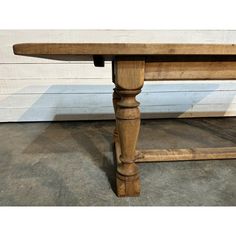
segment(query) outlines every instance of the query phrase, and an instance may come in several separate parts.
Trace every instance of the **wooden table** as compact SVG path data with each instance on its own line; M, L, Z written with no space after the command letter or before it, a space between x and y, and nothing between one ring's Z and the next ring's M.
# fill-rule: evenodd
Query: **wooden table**
M236 79L236 46L233 44L222 44L160 43L155 43L29 43L17 44L13 46L15 55L41 56L56 55L67 55L92 56L94 61L95 66L104 66L104 60L112 60L112 80L115 85L113 96L113 101L116 118L116 127L114 131L115 152L117 161L117 170L116 175L118 196L136 196L140 194L140 180L138 167L136 163L143 162L188 160L223 159L236 158L236 147L218 148L174 149L144 150L136 150L136 145L138 138L140 126L140 116L139 103L135 98L141 91L144 81L157 80L226 80Z

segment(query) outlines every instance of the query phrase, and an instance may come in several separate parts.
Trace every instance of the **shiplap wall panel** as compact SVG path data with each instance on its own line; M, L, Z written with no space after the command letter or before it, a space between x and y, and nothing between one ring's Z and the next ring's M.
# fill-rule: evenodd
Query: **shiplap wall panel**
M14 93L17 94L52 93L56 93L60 94L65 93L81 93L79 94L88 93L110 93L114 86L109 79L93 79L89 78L83 79L75 79L67 78L53 79L45 77L40 79L36 78L32 79L26 79L22 78L14 79L0 79L0 94L10 94ZM194 92L209 91L207 92L222 91L226 92L229 91L236 91L236 81L225 81L210 81L212 82L204 81L186 81L185 83L176 81L174 82L167 81L153 82L146 82L142 90L143 93L147 92L151 93L176 92Z
M71 107L75 108L78 107L90 108L102 106L111 106L111 93L94 93L82 94L76 93L70 94L64 93L63 95L54 93L48 94L47 93L43 94L37 93L39 94L12 94L11 96L5 95L0 95L0 100L1 108L11 108L13 109L18 107L23 108L29 108L33 106L36 108L45 107L51 108L60 107ZM138 96L138 100L142 101L141 107L152 106L184 105L192 106L199 105L209 105L209 106L221 104L236 104L235 91L229 91L226 95L224 91L208 92L209 91L196 92L176 92L173 94L174 100L172 96L171 97L169 92L161 93L144 92Z
M13 54L12 45L16 43L29 42L140 42L163 42L172 43L176 42L197 43L236 43L236 31L158 31L87 31L71 31L65 30L43 31L8 30L10 31L0 31L0 122L21 121L79 120L84 119L114 119L112 101L111 62L106 62L105 68L96 68L89 57L79 61L77 57L56 57L44 58L17 56ZM142 92L137 98L141 102L142 118L170 117L228 116L236 116L236 81L162 81L160 82L146 82Z
M70 108L65 107L59 108L40 108L32 106L31 108L17 108L13 109L9 108L0 108L0 117L2 117L2 122L9 122L9 120L26 121L42 121L65 120L95 120L114 119L113 110L111 106L106 107L106 106L103 107L99 106L92 109L88 107ZM236 116L236 104L225 104L201 105L190 106L185 104L186 105L150 106L141 107L142 111L141 117L146 119L151 118L178 118L201 117L214 116L216 117L221 116Z
M0 95L21 94L33 94L55 93L59 94L68 93L82 93L80 94L87 93L105 93L103 92L111 93L112 85L108 85L107 79L92 79L88 78L84 79L73 79L69 78L57 79L44 78L40 79L27 79L21 78L23 79L17 78L19 79L0 79ZM102 87L102 89L98 90L98 87Z
M0 72L1 78L7 78L8 80L13 79L32 79L36 78L37 79L68 78L86 79L89 78L99 78L104 79L102 78L111 79L111 67L110 63L106 63L106 67L96 67L92 64L34 64L4 64L0 65Z

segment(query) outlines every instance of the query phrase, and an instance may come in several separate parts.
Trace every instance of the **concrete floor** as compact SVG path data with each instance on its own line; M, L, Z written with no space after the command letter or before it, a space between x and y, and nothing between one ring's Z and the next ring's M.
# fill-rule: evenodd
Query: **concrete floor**
M93 205L100 206L111 206L115 205L128 206L137 206L141 205L148 206L202 206L223 206L236 205L236 160L180 162L150 163L140 164L142 192L140 197L128 198L117 198L113 191L115 183L112 147L112 134L114 126L114 121L98 121L94 122L65 122L43 123L12 123L0 125L0 206L17 206L21 205L30 206L53 206L72 205L89 206ZM166 148L171 147L181 148L193 146L197 147L236 146L236 118L219 119L215 118L204 119L178 119L146 120L142 122L141 132L138 147L143 148Z

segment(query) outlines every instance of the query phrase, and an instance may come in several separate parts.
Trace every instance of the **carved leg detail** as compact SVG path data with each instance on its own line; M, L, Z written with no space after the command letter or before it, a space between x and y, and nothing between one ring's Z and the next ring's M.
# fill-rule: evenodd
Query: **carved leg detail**
M140 183L138 167L135 163L135 152L140 126L140 112L138 106L140 104L136 101L135 97L141 90L117 90L117 93L120 95L121 99L117 104L116 115L116 119L117 127L119 135L119 139L121 150L120 162L117 168L117 196L136 196L140 194Z
M140 112L138 107L139 105L135 98L140 92L144 82L144 74L145 62L143 57L120 57L116 57L113 61L112 68L112 79L116 86L113 95L113 101L116 118L116 129L114 133L114 139L116 144L117 170L116 175L117 191L117 195L121 197L130 196L138 196L140 193L140 181L138 167L135 163L135 152L140 126Z
M117 108L117 104L120 100L121 99L117 91L117 88L114 88L113 95L113 105L115 114L116 114ZM114 142L118 141L116 142L118 142L119 138L118 133L117 124L114 130L113 137Z

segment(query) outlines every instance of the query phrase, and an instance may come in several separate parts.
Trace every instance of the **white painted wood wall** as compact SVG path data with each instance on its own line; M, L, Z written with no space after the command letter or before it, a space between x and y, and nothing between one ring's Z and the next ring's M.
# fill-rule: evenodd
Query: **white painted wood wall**
M142 32L138 31L66 31L24 31L11 30L7 31L0 31L0 122L29 121L71 120L104 119L114 118L112 104L111 63L107 62L104 68L93 67L93 62L89 60L77 61L73 57L50 59L31 57L17 56L13 54L12 45L16 43L27 42L81 42L86 41L111 42L115 41L122 42L146 42L173 42L236 43L236 31L189 31L185 32L177 31L172 32L164 31L159 32L155 31ZM187 117L210 116L236 116L236 81L198 81L170 82L146 82L142 93L137 97L141 104L142 116L146 118L159 117Z

